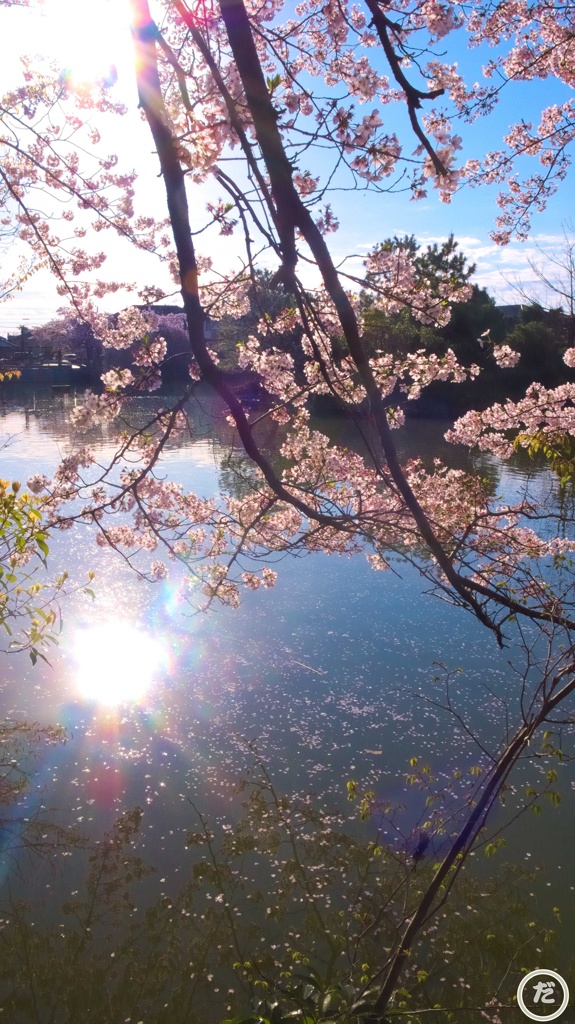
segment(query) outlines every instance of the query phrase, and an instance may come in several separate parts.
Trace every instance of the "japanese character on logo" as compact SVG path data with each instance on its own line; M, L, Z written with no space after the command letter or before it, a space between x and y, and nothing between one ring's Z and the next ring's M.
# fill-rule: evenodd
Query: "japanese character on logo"
M540 981L533 985L534 993L533 999L534 1003L540 1002L546 1004L555 1004L555 997L554 993L555 985L555 981L548 981L546 982Z

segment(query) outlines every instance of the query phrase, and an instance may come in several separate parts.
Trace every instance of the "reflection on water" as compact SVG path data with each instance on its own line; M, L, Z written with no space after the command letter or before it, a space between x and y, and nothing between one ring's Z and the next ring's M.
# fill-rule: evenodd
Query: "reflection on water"
M79 630L70 637L71 649L76 665L76 686L80 698L108 706L141 702L149 693L150 688L163 668L167 668L168 656L161 640L151 637L141 628L136 627L128 621L108 621L100 624Z
M98 834L122 810L138 804L146 809L142 829L144 852L162 866L162 878L178 879L191 823L190 798L220 827L239 813L238 780L253 761L248 743L255 744L284 790L312 791L323 807L341 801L347 778L358 778L378 796L409 805L403 773L411 756L424 757L441 779L474 761L467 733L437 706L437 662L463 669L451 692L464 719L487 744L500 733L504 703L511 720L518 711L512 671L513 647L502 652L472 617L427 596L414 569L396 563L397 574L373 573L363 557L341 558L319 554L280 561L278 585L271 591L247 592L239 610L217 609L208 616L193 616L180 600L177 579L152 585L138 580L110 550L96 548L86 527L80 526L51 540L51 569L66 568L74 578L95 570L96 602L79 594L65 606L62 644L49 665L31 667L25 659L7 659L0 690L3 714L65 724L72 737L65 747L47 753L26 803L31 814L47 793L64 818ZM232 433L214 399L203 393L190 411L195 437L168 449L164 473L205 497L224 487L241 494L241 456L229 454ZM18 407L4 408L2 427L13 439L3 454L2 476L25 479L32 472L49 474L71 441L65 419L75 396L20 398ZM553 905L560 902L565 916L573 911L573 887L568 876L569 836L557 828L556 849L546 850L546 825L535 831L524 818L510 835L509 847L516 861L529 866L545 853L553 869L547 892ZM479 456L474 465L494 491L508 498L525 485L541 494L558 493L552 474L524 461L503 469L495 458ZM469 456L443 441L444 425L412 422L397 436L402 457L445 458L454 466L469 469ZM155 397L134 400L132 412L143 420L166 400ZM564 808L545 811L553 823L570 814L575 795L564 778ZM346 423L322 421L317 425L340 442L350 444ZM112 442L104 431L94 431L89 440L104 460ZM535 780L531 763L515 773L518 790ZM157 878L148 883L158 896L170 885Z

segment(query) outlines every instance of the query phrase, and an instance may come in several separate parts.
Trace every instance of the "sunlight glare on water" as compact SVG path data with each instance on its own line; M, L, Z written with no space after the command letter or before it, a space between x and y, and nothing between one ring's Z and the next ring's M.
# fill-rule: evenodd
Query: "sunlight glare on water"
M76 665L75 678L77 692L85 699L109 706L137 702L145 698L162 670L167 667L167 652L160 641L151 637L144 630L133 625L114 622L106 622L78 631L73 648Z

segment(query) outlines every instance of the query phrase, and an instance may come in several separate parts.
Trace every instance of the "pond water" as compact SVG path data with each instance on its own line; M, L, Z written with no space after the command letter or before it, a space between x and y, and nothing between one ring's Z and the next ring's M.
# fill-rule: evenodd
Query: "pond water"
M501 728L503 699L514 709L513 647L501 651L474 618L426 594L426 587L415 570L396 561L393 572L373 573L363 556L284 557L276 566L279 581L271 591L246 592L239 609L215 608L207 615L194 615L178 601L175 583L143 584L113 553L96 547L88 529L79 526L51 540L51 569L65 568L80 582L93 569L96 600L78 594L65 602L61 646L51 654L51 665L31 665L26 655L4 657L0 689L2 716L64 725L70 734L67 744L44 752L27 799L30 813L43 801L62 819L98 834L123 809L138 805L145 809L142 848L163 871L153 884L164 890L185 864L187 831L195 826L189 799L218 827L239 813L238 781L253 762L254 745L282 792L313 792L320 803L345 805L346 780L356 779L383 798L407 805L401 828L409 843L412 812L405 776L411 756L426 759L440 778L473 761L465 731L431 702L437 698L438 663L462 672L454 683L453 696L467 723L488 742ZM572 770L565 764L560 774L561 807L544 807L542 819L524 816L510 828L506 857L527 865L545 863L535 894L541 912L560 904L564 919L575 921ZM12 440L2 454L2 477L25 481L33 472L50 474L69 443L67 416L75 396L19 392L5 396L0 430ZM228 462L230 441L212 398L203 392L193 411L199 438L167 451L165 473L204 496L235 484ZM527 461L506 465L484 455L473 466L507 499L528 482L532 491L558 496L550 472ZM462 454L443 440L446 424L411 421L398 435L400 454L424 458L444 457L453 465L465 465ZM0 894L15 884L17 864L12 859L0 866ZM514 783L520 788L533 779L533 767L518 767ZM323 420L319 427L342 440L346 425ZM100 433L90 440L105 455L110 442ZM135 686L123 693L117 667ZM42 878L42 887L62 884Z

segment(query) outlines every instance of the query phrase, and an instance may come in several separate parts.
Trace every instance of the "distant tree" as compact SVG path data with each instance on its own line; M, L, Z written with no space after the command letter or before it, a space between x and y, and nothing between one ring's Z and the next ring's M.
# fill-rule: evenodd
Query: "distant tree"
M403 306L396 311L391 312L376 303L376 291L362 290L361 295L366 344L373 352L379 348L398 356L424 349L443 356L450 347L463 364L475 362L482 366L487 364L489 352L487 345L482 350L477 341L488 329L492 341L500 341L504 334L503 320L492 299L485 289L470 283L476 268L459 249L458 243L452 233L442 244L434 243L422 249L413 235L386 240L373 250L374 263L381 254L388 257L386 274L368 271L366 279L375 289L379 288L392 295L394 273L393 256L402 257L408 253L416 270L414 297L416 303L418 289L426 287L430 282L436 290L442 282L448 282L455 296L451 306L451 318L443 325L436 323L424 323L414 315L413 308Z
M537 281L537 288L531 288L520 282L515 285L517 292L531 305L539 306L545 310L561 312L565 316L566 344L572 346L575 342L575 238L573 225L569 223L563 226L563 243L551 249L535 244L539 256L528 261Z
M538 303L523 307L519 322L514 325L506 335L505 342L522 356L514 371L519 385L534 380L548 386L554 386L568 379L569 372L563 359L566 350L570 345L570 337L572 328L571 319L560 309L546 309Z
M469 265L466 257L460 250L452 232L444 242L430 244L423 250L414 235L394 236L375 246L368 255L365 281L372 293L371 302L377 301L378 291L393 301L394 291L399 292L407 260L412 267L413 309L417 310L417 300L418 292L426 293L430 287L447 291L448 285L452 290L453 297L459 292L462 299L468 294L465 289L476 270L475 264Z
M36 328L31 332L30 347L46 357L52 357L57 351L73 353L84 359L89 366L94 368L94 372L100 372L103 368L102 343L95 337L92 327L85 321L69 313L65 313Z

